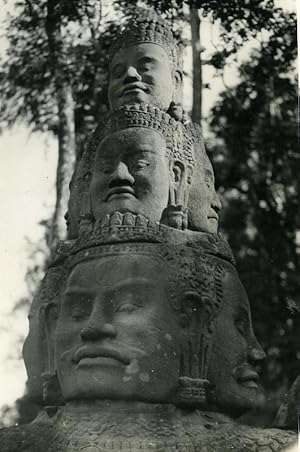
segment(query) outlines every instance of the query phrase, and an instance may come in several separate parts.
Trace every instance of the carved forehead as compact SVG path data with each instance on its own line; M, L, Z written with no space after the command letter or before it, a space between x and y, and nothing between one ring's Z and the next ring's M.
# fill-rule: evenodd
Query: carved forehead
M167 156L185 162L193 167L195 163L191 140L188 139L183 124L173 118L167 113L152 105L143 103L139 104L131 104L125 105L114 111L109 114L104 122L98 126L94 132L90 142L88 151L85 158L90 159L88 156L95 155L95 151L104 138L118 131L132 128L137 129L141 128L154 131L160 135L165 139L167 152Z
M104 138L100 143L97 150L97 155L100 156L107 155L112 156L113 154L122 152L131 153L137 150L145 150L157 154L161 154L161 151L166 149L166 141L164 136L156 130L142 127L129 127L125 129L113 132Z
M129 64L138 63L140 59L147 58L152 59L157 62L167 64L171 69L169 58L165 48L158 44L154 43L146 42L148 43L139 43L131 45L124 49L119 50L113 57L110 63L110 69L114 68L118 64Z
M116 255L110 254L107 255L104 250L103 254L89 260L78 262L72 269L68 279L68 287L73 286L98 287L102 288L104 283L110 286L119 285L124 279L133 283L137 281L151 281L155 284L159 281L165 281L164 274L167 271L162 261L150 255L138 254L133 253Z
M242 309L246 311L250 314L250 307L249 300L244 287L239 278L237 271L232 267L228 265L225 272L223 280L223 293L225 306L230 310L234 312Z

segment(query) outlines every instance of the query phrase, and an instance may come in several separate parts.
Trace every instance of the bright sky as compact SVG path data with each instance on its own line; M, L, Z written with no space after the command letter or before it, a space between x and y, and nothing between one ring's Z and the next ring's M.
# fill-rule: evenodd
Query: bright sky
M26 379L26 373L22 362L19 358L21 353L21 344L17 340L27 335L27 321L24 313L17 315L10 313L14 305L26 292L24 277L28 265L27 236L33 242L42 236L43 230L38 224L39 220L50 217L54 201L55 176L57 157L57 143L52 137L38 134L33 134L22 124L0 135L0 204L2 208L2 220L0 228L0 341L0 407L5 404L11 405L23 392ZM215 80L212 92L204 98L206 113L222 87L221 83ZM9 5L0 5L0 25L8 9L13 10L14 0L10 0ZM295 0L280 0L280 5L287 8L295 9ZM186 93L187 102L189 105L191 91L187 82ZM203 32L209 36L216 31L209 27ZM5 41L0 41L0 52L4 51ZM231 73L227 82L232 82L236 76ZM213 74L206 72L205 77L208 81Z

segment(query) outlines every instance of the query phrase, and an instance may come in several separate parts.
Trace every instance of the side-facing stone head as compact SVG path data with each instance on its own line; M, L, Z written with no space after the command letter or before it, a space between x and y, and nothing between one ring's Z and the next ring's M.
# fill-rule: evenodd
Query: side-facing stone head
M188 209L189 207L189 216L188 229L213 233L218 233L219 219L218 214L221 208L221 203L215 188L214 171L206 152L201 129L199 125L194 123L190 123L185 126L189 137L193 144L195 163L193 181L189 194Z
M90 187L91 211L96 219L103 218L106 214L110 214L117 210L121 212L129 211L135 214L141 214L154 221L160 221L164 211L170 204L175 207L180 206L181 222L177 227L182 228L186 214L187 201L194 163L192 149L185 141L184 126L156 107L144 104L133 104L125 106L111 114L104 127L98 129L95 133L92 148L88 151L95 154L92 176Z
M134 102L141 102L153 104L168 112L177 119L182 119L182 77L183 71L182 66L181 45L172 29L172 24L167 20L161 19L154 11L138 8L134 15L125 24L123 30L111 47L110 52L109 101L111 110L117 109L126 104Z
M263 399L263 393L259 381L259 366L266 356L253 331L250 308L247 295L235 269L228 264L222 265L218 283L218 295L222 300L213 326L215 331L212 342L211 355L208 371L208 379L215 389L213 399L214 409L224 411L237 416L248 410L259 406Z

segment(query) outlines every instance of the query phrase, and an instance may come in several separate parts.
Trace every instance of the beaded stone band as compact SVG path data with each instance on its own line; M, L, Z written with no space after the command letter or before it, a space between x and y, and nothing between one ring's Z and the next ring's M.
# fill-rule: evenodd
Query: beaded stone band
M160 18L155 11L147 10L139 7L130 18L123 24L123 28L121 32L113 43L109 51L110 62L117 52L132 45L144 43L151 43L159 45L165 50L174 69L183 71L183 60L182 56L183 44L179 39L178 35L173 31L171 22L165 19Z

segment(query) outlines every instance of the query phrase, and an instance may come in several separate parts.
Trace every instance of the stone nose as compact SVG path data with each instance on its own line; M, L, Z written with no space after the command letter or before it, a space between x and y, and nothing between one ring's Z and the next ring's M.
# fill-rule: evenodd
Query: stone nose
M88 325L81 330L80 334L83 341L91 341L100 339L105 338L112 338L116 336L116 331L114 326L110 323L100 322L96 321L96 319L93 319L93 321L88 323Z
M222 206L222 204L220 199L216 191L214 189L214 195L212 201L212 206L217 213L221 210Z
M111 337L111 338L116 336L116 330L112 322L112 316L111 311L108 307L103 306L102 300L99 299L91 313L88 321L86 325L82 329L80 333L82 340L95 340L106 337Z
M130 83L136 81L140 81L142 80L142 76L139 73L137 69L133 66L128 66L125 72L124 77L124 83Z
M126 186L127 183L128 184L133 185L135 181L134 177L132 175L129 171L128 166L123 162L119 162L112 174L110 182L110 186L113 186L117 181L118 185L120 181L124 182Z
M265 360L266 356L265 352L264 351L261 346L255 338L253 342L253 343L249 345L248 350L248 359L250 363L255 365L264 360Z

